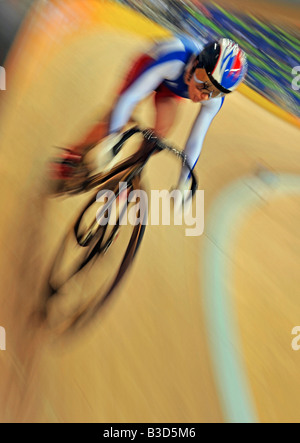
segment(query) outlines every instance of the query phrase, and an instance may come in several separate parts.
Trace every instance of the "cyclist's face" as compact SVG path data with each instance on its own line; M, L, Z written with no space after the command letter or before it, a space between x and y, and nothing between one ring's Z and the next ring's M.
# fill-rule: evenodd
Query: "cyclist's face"
M220 91L212 84L209 78L206 73L205 69L201 68L197 68L188 83L188 88L189 96L192 101L196 103L203 102L220 95Z

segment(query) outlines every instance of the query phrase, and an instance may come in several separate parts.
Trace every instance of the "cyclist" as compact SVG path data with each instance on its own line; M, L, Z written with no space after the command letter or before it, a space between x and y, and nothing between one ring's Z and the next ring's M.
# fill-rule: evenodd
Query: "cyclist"
M72 176L72 172L77 164L81 162L83 154L88 145L99 142L103 137L108 136L107 149L107 161L112 159L113 155L109 140L120 133L129 120L136 105L154 91L154 99L156 114L154 130L159 137L166 137L174 122L179 102L183 99L188 99L201 106L185 145L185 151L189 163L193 168L197 162L202 149L203 141L212 121L223 105L225 96L232 92L244 80L247 69L247 58L243 50L235 43L228 39L223 38L205 45L190 37L180 35L155 44L148 53L140 56L131 69L107 120L101 122L94 127L81 142L71 147L64 157L57 171L57 178L67 179ZM179 179L177 188L184 191L188 178L187 168L183 168Z

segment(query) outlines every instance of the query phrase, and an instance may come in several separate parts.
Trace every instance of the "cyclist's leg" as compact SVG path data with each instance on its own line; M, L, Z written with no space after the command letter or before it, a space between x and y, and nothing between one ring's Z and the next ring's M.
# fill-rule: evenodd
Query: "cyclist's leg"
M166 137L174 124L176 118L179 105L182 98L176 95L170 91L162 84L158 89L155 97L156 115L155 127L154 129L159 137ZM174 200L174 206L176 210L181 207L183 199L181 195L176 194ZM182 193L185 189L182 184L179 180L175 189L179 189Z
M153 60L148 54L143 54L136 59L131 68L127 74L125 80L119 89L118 93L117 98L110 111L102 118L100 122L93 126L90 130L84 137L84 138L77 143L70 146L72 152L79 155L83 154L87 151L89 147L97 143L106 136L108 135L109 125L111 117L112 112L117 101L119 96L129 88L130 86L140 74Z
M62 152L60 157L52 161L50 165L50 175L52 179L60 181L71 181L68 179L75 179L76 181L80 181L86 177L89 173L89 168L83 161L84 157L92 147L99 143L107 134L108 130L109 114L99 122L90 129L90 130L82 139L75 143L70 145Z
M157 93L155 97L155 101L156 115L155 121L154 130L158 136L163 138L167 136L175 121L177 113L179 102L176 97L168 96L161 96Z
M83 155L89 150L89 148L101 141L108 133L109 122L110 120L111 111L106 114L104 118L90 129L79 142L70 145L70 149L74 154Z

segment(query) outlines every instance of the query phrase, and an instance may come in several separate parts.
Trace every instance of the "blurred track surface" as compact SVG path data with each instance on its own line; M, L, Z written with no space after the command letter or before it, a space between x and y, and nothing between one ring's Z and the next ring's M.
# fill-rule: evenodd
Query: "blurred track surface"
M47 198L47 161L55 152L53 146L76 140L110 103L132 57L148 45L148 41L126 31L92 27L88 32L79 33L68 39L40 63L33 81L19 70L13 73L9 88L3 96L1 126L1 161L0 270L1 324L7 332L7 351L0 353L0 421L74 422L79 421L122 422L197 422L232 421L220 381L227 368L221 358L219 365L213 352L216 339L226 351L228 337L223 337L219 324L208 321L207 304L214 295L206 292L207 280L215 265L207 260L207 245L216 249L231 269L226 274L213 276L230 296L230 310L237 323L240 347L235 351L244 365L243 374L249 390L247 399L252 405L259 421L299 421L300 413L298 402L300 386L297 370L300 355L291 348L291 329L300 323L300 308L297 299L299 284L299 242L298 225L300 196L290 195L272 198L276 179L282 173L300 174L299 130L275 117L237 93L228 99L209 132L196 171L205 194L205 232L201 237L185 237L185 227L148 226L138 257L115 299L98 322L80 336L66 342L54 341L50 335L36 324L31 314L40 299L49 264L66 228L80 207L82 196L59 201ZM227 238L226 249L216 234L223 221L222 216L215 220L213 210L217 198L237 179L240 189L245 189L257 197L258 203L248 209L237 190L233 197L234 202L240 201L241 211L238 223L232 227L233 238ZM164 153L152 159L147 169L146 178L152 189L167 189L176 181L179 170L177 162ZM196 111L194 104L184 102L175 128L168 140L182 147ZM255 178L261 165L275 173L275 182L250 187L249 180ZM151 99L139 106L138 114L145 125L152 123ZM30 58L23 60L30 72ZM229 204L223 217L233 209Z

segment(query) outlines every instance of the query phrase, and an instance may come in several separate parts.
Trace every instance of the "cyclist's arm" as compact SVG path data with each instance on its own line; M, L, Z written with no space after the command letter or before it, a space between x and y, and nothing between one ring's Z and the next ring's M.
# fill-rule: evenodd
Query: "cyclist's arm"
M162 45L158 45L154 48L160 52L157 56L144 72L140 74L130 86L120 96L113 110L106 116L104 120L95 125L82 140L75 145L72 145L72 151L80 154L88 147L96 143L109 134L120 132L129 120L133 110L136 104L157 88L165 79L173 79L179 76L184 64L180 59L182 53L177 41L171 41Z
M178 54L174 53L174 55L171 54L167 57L154 61L143 73L139 75L131 85L122 93L117 102L112 113L109 128L109 133L119 132L129 120L135 106L152 92L166 79L171 80L176 79L180 73L184 65L182 61L178 59Z
M221 108L224 101L224 97L213 99L202 104L200 111L194 123L190 134L187 141L184 151L186 153L188 162L193 169L198 160L202 149L204 139L209 128L214 118ZM184 184L188 178L189 174L187 168L183 168L181 174L179 182L180 184Z

